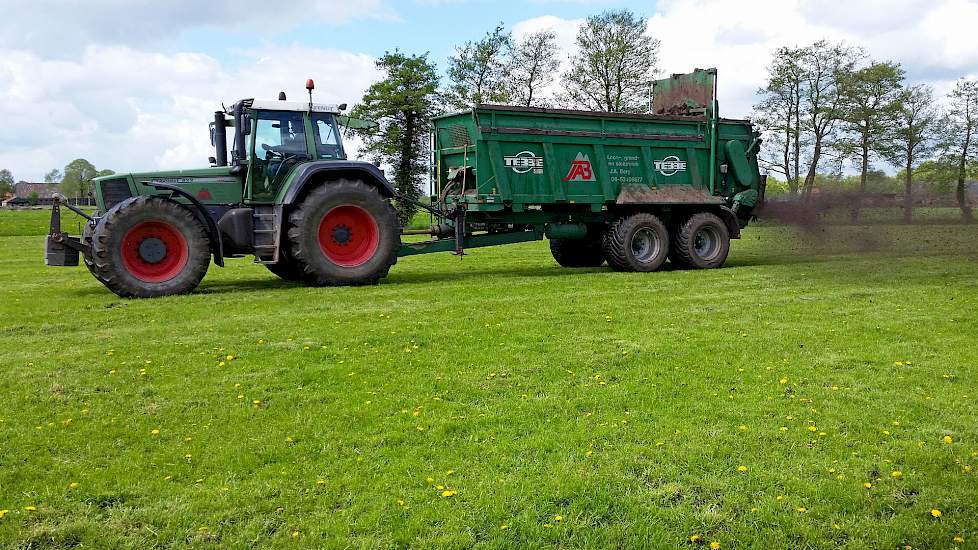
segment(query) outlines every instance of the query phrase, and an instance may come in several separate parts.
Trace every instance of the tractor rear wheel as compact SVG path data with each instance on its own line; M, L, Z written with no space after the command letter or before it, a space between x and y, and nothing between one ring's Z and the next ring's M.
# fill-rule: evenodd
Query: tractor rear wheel
M95 227L92 236L92 265L96 278L119 296L145 298L189 293L197 287L207 271L210 261L210 244L205 227L190 210L175 201L151 196L140 196L125 200L109 210Z
M679 268L706 269L717 268L723 265L729 252L730 244L729 230L723 221L716 215L708 212L701 212L693 215L679 224L674 233L672 247L670 251L670 261Z
M387 275L391 266L396 263L400 240L400 226L395 210L376 188L357 180L338 180L313 189L290 216L288 235L289 255L301 269L304 279L315 284L333 286L374 284Z
M605 257L613 270L620 271L652 272L660 268L667 257L669 246L669 236L665 226L657 217L649 213L638 213L616 219L606 230L603 243Z
M268 270L282 279L288 281L301 281L305 280L304 272L299 264L289 256L288 250L288 246L283 246L279 252L279 261L274 264L264 264Z
M583 239L550 239L550 249L555 260L560 266L567 268L600 267L605 261L601 240L588 237Z

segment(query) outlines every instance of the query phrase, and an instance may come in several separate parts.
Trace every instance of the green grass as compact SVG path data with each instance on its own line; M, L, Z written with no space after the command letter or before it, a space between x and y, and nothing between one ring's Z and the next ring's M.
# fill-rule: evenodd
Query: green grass
M308 288L279 281L263 268L241 259L210 271L197 294L159 300L123 301L101 287L83 268L45 268L40 236L0 237L0 370L0 443L0 545L15 548L476 547L607 547L727 548L975 548L978 541L978 430L976 228L967 226L832 228L799 238L781 227L751 227L734 247L726 269L632 274L558 268L544 242L471 251L463 260L446 254L401 259L381 286L361 288ZM0 213L0 228L20 224Z

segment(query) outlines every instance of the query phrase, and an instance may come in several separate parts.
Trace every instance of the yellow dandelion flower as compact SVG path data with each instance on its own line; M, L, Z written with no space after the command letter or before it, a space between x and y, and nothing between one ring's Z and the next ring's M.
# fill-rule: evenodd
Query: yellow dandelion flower
M500 527L501 530L506 530L508 529L508 525L506 524L501 524Z
M818 430L816 426L812 425L813 426L808 426L807 430L811 432L815 432Z
M78 482L70 482L68 486L69 489L74 489L80 486Z
M166 482L167 481L171 480L173 476L172 475L168 475L163 478Z
M0 519L3 519L6 514L9 513L9 510L5 509L0 509Z
M37 510L36 506L30 505L24 507L24 510L29 512L33 512Z
M930 511L930 515L935 518L937 518L941 517L942 513L939 509L931 509Z
M862 485L867 489L871 489L872 487L872 483L868 482L866 482Z
M552 528L552 524L548 523L546 523L542 525L544 526L542 527L547 528Z
M322 479L320 479L316 481L317 486L318 485L322 485L326 484L326 481Z
M559 522L560 522L564 519L563 518L561 515L555 515L554 517L554 521Z
M738 471L742 473L748 471L748 469L745 465L741 465L739 466L738 467Z
M261 400L253 400L253 404L255 405L259 405L261 404Z
M721 544L717 541L711 541L709 546L711 550L718 550L721 548Z
M747 425L740 425L738 430L745 431L749 429Z
M779 381L779 383L783 385L788 383L788 378L782 377Z
M218 367L223 367L227 364L223 361L221 361L218 363Z
M805 513L807 512L807 508L803 507L799 507L795 510L800 513Z
M892 471L890 475L894 478L898 478L902 476L902 471L896 470L894 471Z
M444 486L440 485L437 485L436 488L438 490L444 490Z
M446 498L455 496L457 493L457 491L451 490L446 490L442 491L441 496Z
M405 505L405 501L401 499L399 499L398 498L397 503L399 506L403 506Z
M958 535L953 538L953 542L960 544L965 542L965 540L962 536Z
M152 431L151 429L151 434L154 435L158 435L160 434L160 430L158 429L153 429Z
M189 460L190 459L192 458L192 454L189 453L184 455L184 458Z
M233 361L236 357L233 355L227 355L226 357L226 361Z
M694 534L689 537L690 542L697 543L703 538L698 534Z
M300 536L300 532L298 531L293 531L292 534L292 538L297 538Z
M948 435L945 435L943 438L944 443L948 444L952 444L953 443L953 439L952 436Z

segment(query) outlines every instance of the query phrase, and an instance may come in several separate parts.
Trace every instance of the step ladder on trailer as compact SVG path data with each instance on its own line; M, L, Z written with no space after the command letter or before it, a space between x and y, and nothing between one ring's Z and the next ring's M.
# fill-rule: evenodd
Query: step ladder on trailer
M280 233L282 225L282 204L273 206L254 206L253 211L253 222L254 244L255 263L264 264L275 264L279 261Z

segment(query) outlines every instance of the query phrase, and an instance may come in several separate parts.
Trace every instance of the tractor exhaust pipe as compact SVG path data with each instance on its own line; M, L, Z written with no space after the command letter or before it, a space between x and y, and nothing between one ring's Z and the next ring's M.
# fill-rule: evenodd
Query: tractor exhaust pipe
M217 166L227 166L228 162L227 140L226 127L226 121L224 112L220 111L216 111L214 115L214 130L215 164Z

